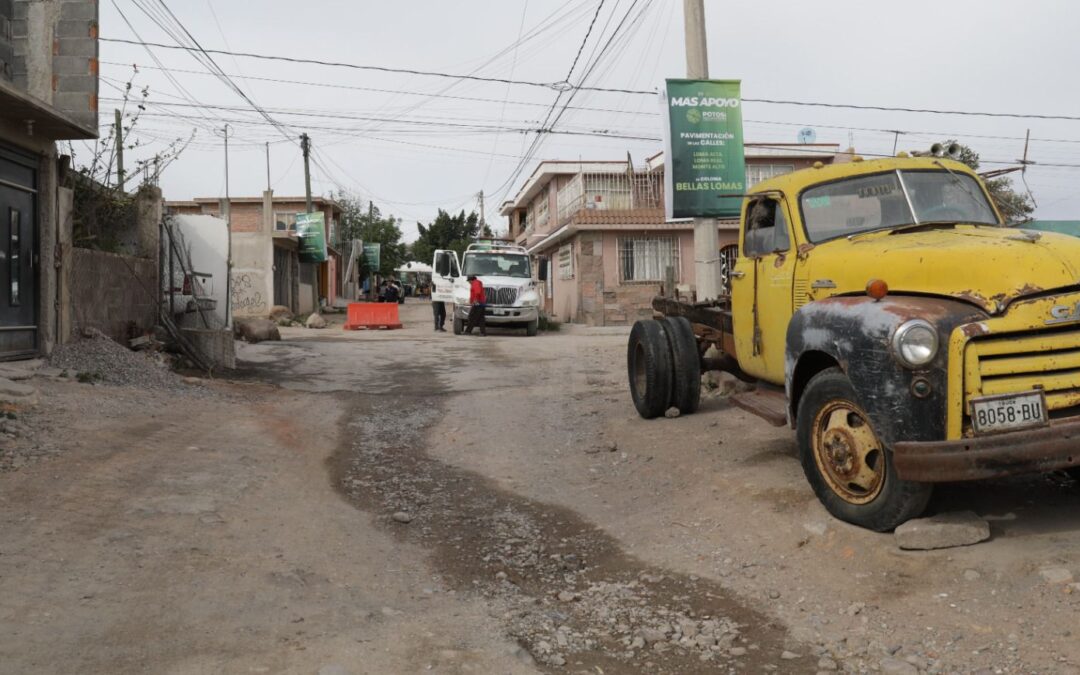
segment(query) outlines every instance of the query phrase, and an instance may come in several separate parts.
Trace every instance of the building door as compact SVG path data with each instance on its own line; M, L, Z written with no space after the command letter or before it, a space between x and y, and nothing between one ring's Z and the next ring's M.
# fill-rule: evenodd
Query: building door
M293 310L290 300L291 292L291 269L290 252L283 248L275 246L273 250L273 301L275 305L288 307Z
M34 158L0 147L0 360L36 354L38 346L37 311L37 251L36 242L37 220L36 202L37 172Z

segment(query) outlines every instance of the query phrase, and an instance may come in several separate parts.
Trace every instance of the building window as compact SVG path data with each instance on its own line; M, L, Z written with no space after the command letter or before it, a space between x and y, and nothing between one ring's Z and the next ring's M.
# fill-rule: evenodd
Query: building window
M778 164L753 164L747 163L745 168L746 172L746 182L747 188L758 183L776 176L783 175L794 171L794 165Z
M528 208L527 220L529 228L536 227L542 227L547 224L549 216L549 189L546 185L537 196L529 203Z
M659 282L664 280L667 267L673 266L676 280L680 279L680 252L679 239L675 237L630 237L618 239L620 281L626 283L651 282Z
M558 251L558 262L559 278L562 280L574 279L573 243L571 242L560 247Z
M275 227L275 231L284 232L295 230L296 217L296 213L290 213L274 212Z

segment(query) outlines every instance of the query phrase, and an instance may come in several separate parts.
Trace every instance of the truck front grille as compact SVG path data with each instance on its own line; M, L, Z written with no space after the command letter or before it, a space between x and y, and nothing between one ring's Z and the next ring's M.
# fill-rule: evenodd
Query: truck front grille
M967 347L965 355L965 413L969 410L968 401L976 397L1029 391L1040 387L1045 391L1048 409L1055 410L1080 405L1080 327L1071 326L1060 330L992 335L972 340Z
M484 287L486 304L491 305L503 305L507 306L512 305L516 302L517 296L517 288L513 287L490 287Z

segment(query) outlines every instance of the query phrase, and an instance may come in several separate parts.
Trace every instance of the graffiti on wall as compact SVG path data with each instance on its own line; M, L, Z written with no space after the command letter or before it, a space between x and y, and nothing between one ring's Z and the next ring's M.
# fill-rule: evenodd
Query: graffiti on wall
M260 288L264 289L265 284L260 275L249 272L234 272L232 277L231 292L231 303L233 313L239 315L251 315L267 312L267 300Z

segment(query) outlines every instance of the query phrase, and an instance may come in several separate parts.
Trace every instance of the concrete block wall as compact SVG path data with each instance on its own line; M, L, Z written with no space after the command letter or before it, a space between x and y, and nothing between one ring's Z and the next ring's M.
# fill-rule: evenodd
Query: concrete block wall
M98 122L98 0L0 0L0 17L4 17L7 8L10 55L10 79L15 85L67 115L85 127L96 129ZM4 19L0 18L0 71L5 67Z
M0 80L10 82L13 77L15 65L14 61L15 55L12 35L14 15L13 0L0 0Z
M123 342L133 334L141 334L152 330L157 321L157 303L152 293L158 284L157 260L123 255L87 249L74 248L68 269L71 309L70 336L88 328L96 328L115 340Z

